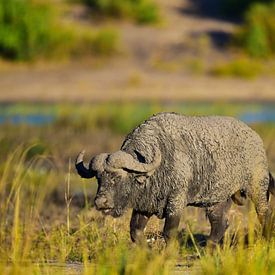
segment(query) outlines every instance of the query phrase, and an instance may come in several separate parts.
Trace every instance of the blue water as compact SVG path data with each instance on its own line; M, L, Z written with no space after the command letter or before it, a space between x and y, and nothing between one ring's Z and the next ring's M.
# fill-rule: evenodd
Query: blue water
M22 113L14 111L13 110L14 105L5 106L0 104L0 124L3 124L7 123L16 125L21 124L36 126L41 126L54 123L58 118L57 112L48 105L48 109L39 108L39 106L29 114ZM250 104L245 104L241 105L239 103L240 107L238 113L234 115L239 118L239 119L249 124L256 123L260 123L275 122L275 104L256 104L253 109ZM188 106L189 110L192 109L197 110L197 114L210 114L213 106L211 103L207 103L203 104L203 109L199 109L200 111L198 112L198 106L202 106L195 103L191 104L183 104L184 107ZM222 105L220 110L221 114L227 114L227 112L224 112ZM228 108L228 112L230 115L230 104ZM22 106L22 110L24 110L24 106Z
M245 122L249 124L254 123L274 122L275 122L275 105L274 108L265 108L261 110L257 111L245 112L240 115L239 116L240 119Z
M0 115L0 124L8 123L13 124L24 124L36 126L42 125L49 124L53 123L56 119L54 115L48 114L42 114L36 113L38 114L20 115L22 114L8 115Z

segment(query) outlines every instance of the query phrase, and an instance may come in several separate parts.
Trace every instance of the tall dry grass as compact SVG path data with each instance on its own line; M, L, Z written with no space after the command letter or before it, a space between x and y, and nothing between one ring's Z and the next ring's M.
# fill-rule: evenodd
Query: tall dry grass
M226 235L223 246L211 252L201 244L198 235L208 235L209 225L201 209L187 208L183 215L180 228L186 227L181 237L180 244L176 243L166 248L159 232L163 223L154 218L149 223L146 234L151 241L147 246L139 247L131 243L129 236L129 228L130 212L121 218L116 220L102 215L91 207L96 187L95 181L87 182L78 178L74 171L73 164L69 157L73 157L77 150L85 145L89 148L97 132L97 140L106 140L106 128L109 135L121 139L121 133L131 127L150 112L161 107L156 106L140 109L136 117L130 104L118 108L108 105L91 109L87 106L72 114L67 106L53 124L39 127L35 126L1 125L0 146L1 155L0 170L0 274L135 274L172 274L177 271L200 274L271 274L275 272L275 258L274 231L271 240L267 242L261 237L259 224L253 206L249 204L244 207L232 207L230 214L230 226ZM263 138L267 149L271 167L274 168L274 124L261 125L252 125ZM120 121L126 120L118 137L117 131L108 128L110 116L108 109ZM184 106L186 112L213 112L200 105L196 110ZM33 136L43 144L18 145L19 140L25 144L30 144ZM80 208L76 203L79 193L83 194L83 204ZM99 143L97 150L111 149L106 145ZM120 142L112 140L116 147ZM85 123L83 119L92 117ZM105 127L100 128L100 120ZM63 155L59 160L61 164L55 159ZM237 107L230 112L238 111ZM227 112L223 109L219 112Z

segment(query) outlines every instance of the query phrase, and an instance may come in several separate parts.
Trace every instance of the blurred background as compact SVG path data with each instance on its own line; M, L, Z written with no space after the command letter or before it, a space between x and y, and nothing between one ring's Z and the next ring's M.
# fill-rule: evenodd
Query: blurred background
M274 137L275 109L275 5L274 1L240 0L173 0L169 1L157 0L0 0L0 128L1 159L5 157L12 147L21 144L37 143L39 153L48 152L60 168L66 166L70 157L74 158L75 154L84 147L92 154L104 151L116 150L127 133L135 126L151 114L162 111L173 111L189 114L203 115L212 114L232 115L241 119L255 127L260 127L269 151L271 165L274 169L275 156Z
M264 140L271 170L275 171L275 1L266 0L79 0L0 0L0 215L0 241L6 244L0 252L1 257L8 257L11 242L16 257L17 250L36 260L55 259L65 261L84 260L77 248L80 239L68 233L91 220L90 214L98 219L99 213L80 212L80 208L91 205L97 186L81 181L75 173L73 162L78 152L85 148L89 157L98 153L118 150L126 134L150 115L163 111L171 111L189 115L229 115L241 119L257 131ZM191 209L191 215L186 215L194 232L209 232L209 226L201 210ZM17 246L17 229L22 224L27 232L40 232L29 237L28 233ZM124 238L128 239L129 214L123 222ZM92 260L97 246L90 242L88 249ZM235 206L232 213L236 220L242 210ZM110 234L117 241L117 232L114 228L101 237ZM6 234L7 224L16 225ZM93 240L101 242L97 230ZM56 242L66 239L57 250ZM104 225L105 221L101 215L99 225ZM51 253L45 248L51 243ZM158 226L160 222L155 222L152 231Z

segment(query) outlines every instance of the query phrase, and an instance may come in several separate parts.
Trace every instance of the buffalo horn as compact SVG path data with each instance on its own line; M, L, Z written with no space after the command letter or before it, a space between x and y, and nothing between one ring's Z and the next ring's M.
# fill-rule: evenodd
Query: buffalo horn
M133 157L133 156L126 152L121 150L110 155L107 160L107 165L112 168L116 169L120 169L122 168L127 169L141 173L149 173L156 169L160 164L161 160L161 154L158 148L155 152L153 160L151 163L144 163L140 162Z
M95 176L96 174L96 172L90 167L88 168L84 165L83 160L83 159L85 152L84 150L80 152L76 159L75 166L78 173L82 178L91 178Z

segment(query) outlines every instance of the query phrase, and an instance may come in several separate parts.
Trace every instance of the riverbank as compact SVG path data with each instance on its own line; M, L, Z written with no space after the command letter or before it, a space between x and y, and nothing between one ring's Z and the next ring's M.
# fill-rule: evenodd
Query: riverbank
M275 80L274 76L275 66L273 60L252 60L224 45L230 38L238 26L236 22L197 12L192 12L195 3L188 0L173 0L168 2L161 0L159 4L163 14L163 22L156 26L142 26L123 21L95 22L88 17L80 14L87 12L85 6L69 5L66 18L86 28L93 29L112 26L117 32L120 39L120 50L112 56L101 57L95 56L76 58L70 61L58 60L54 61L44 60L28 63L11 63L4 61L0 61L0 102L84 102L137 101L222 101L275 102Z
M70 64L55 68L43 68L17 69L0 72L0 102L97 102L120 101L177 101L224 101L275 102L275 77L261 77L254 79L226 78L220 78L211 76L197 75L189 75L177 73L147 71L143 71L125 66L109 65L104 68L99 69L91 67Z

